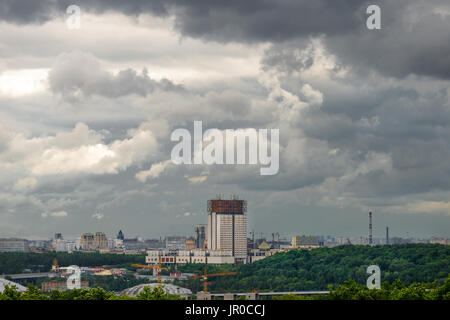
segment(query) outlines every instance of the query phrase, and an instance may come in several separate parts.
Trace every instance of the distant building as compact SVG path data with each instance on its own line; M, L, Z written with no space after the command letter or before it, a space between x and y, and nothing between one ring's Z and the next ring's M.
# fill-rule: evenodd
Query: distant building
M450 239L448 238L431 238L429 242L432 244L439 244L446 245L450 245Z
M207 246L209 250L220 250L231 251L233 257L242 261L246 259L247 255L247 218L245 214L247 210L247 202L244 200L239 200L235 198L228 200L219 199L213 200L209 200L207 206L208 214L207 237Z
M18 291L21 292L25 292L27 289L28 288L18 283L2 278L0 278L0 293L2 293L7 285L9 287L15 286Z
M145 242L141 241L141 239L137 238L130 238L128 239L124 239L123 244L126 250L131 251L137 251L144 250L146 249L146 245Z
M153 264L157 264L160 258L162 263L167 264L184 264L188 263L215 264L233 264L236 262L235 257L232 256L231 251L217 250L206 250L202 249L186 250L168 249L163 250L148 250L147 252L146 263Z
M293 236L291 240L291 246L294 248L307 249L311 249L318 248L321 246L319 240L317 236Z
M194 249L196 248L196 244L194 238L187 238L185 242L185 248L188 250Z
M42 282L41 284L41 288L42 292L49 292L55 290L59 291L63 291L68 290L67 285L67 281L58 281L54 280L52 281ZM87 281L81 281L80 284L81 288L86 289L84 288L89 288L89 282Z
M124 235L122 231L123 230L119 230L119 231L116 238L120 240L124 240L125 238L124 239Z
M94 243L95 249L101 249L108 248L108 240L106 236L103 232L97 232L94 237Z
M265 245L263 247L264 249L253 249L251 250L249 256L248 254L247 261L250 263L252 263L263 259L267 257L269 257L279 252L283 252L286 250L280 249L266 249L268 247ZM269 245L267 242L266 244Z
M62 252L70 252L75 250L76 248L75 241L65 240L64 241L63 237L61 233L56 233L51 241L51 247L50 249L55 251Z
M264 240L264 241L259 244L258 249L264 251L270 250L271 249L271 245Z
M199 224L195 226L194 233L195 244L196 248L204 248L205 243L206 239L206 235L207 225L205 224Z
M93 250L94 248L94 234L90 233L84 233L81 235L80 242L81 249L86 250Z
M160 239L151 239L141 240L143 239L139 237L135 237L137 238L124 239L123 244L126 250L133 251L139 251L149 249L156 249L165 247L165 244L162 243Z
M143 242L145 242L145 248L148 249L154 249L163 248L164 245L160 239L147 239Z
M29 244L28 240L24 239L16 238L0 238L0 252L28 252L29 250Z
M165 240L165 247L168 249L185 249L186 247L186 237L182 236L167 236Z
M108 248L108 240L106 236L103 232L97 232L95 235L91 233L85 233L81 235L80 243L81 249L86 250L95 250Z
M50 249L52 245L52 240L28 240L30 251L42 252L43 251Z

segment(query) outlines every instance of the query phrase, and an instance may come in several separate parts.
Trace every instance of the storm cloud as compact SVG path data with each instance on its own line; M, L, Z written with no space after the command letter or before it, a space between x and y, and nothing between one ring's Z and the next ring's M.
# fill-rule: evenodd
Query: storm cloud
M171 232L190 234L193 224L205 222L205 201L219 193L238 193L249 200L249 227L273 232L272 228L303 234L331 232L359 236L357 217L371 209L393 228L414 230L421 235L448 233L450 182L450 100L450 10L448 2L439 0L325 1L174 1L77 1L82 10L81 30L68 30L65 25L67 1L8 1L0 1L0 159L0 200L1 234L46 236L59 230L74 236L82 232L104 230L111 233L121 228L131 235L159 236ZM170 162L171 132L179 127L191 130L195 120L201 120L205 129L280 128L280 170L276 176L259 176L259 166L175 165ZM370 3L381 6L381 30L366 29L366 8ZM394 218L394 214L421 217L417 219ZM323 222L328 214L334 225L324 226ZM412 222L422 220L420 227Z

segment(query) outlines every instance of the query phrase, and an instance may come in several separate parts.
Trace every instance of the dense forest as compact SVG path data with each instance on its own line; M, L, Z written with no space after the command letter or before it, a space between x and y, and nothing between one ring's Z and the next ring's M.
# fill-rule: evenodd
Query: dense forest
M56 258L60 266L68 266L73 265L94 267L95 266L112 265L120 267L121 266L129 266L130 263L145 263L145 255L109 254L75 252L71 253L61 252L31 253L16 253L2 252L0 255L0 274L7 274L22 273L25 269L29 269L35 272L48 272L51 268L54 259Z
M407 245L375 246L360 246L348 245L331 248L323 248L312 250L294 250L278 254L252 264L208 266L208 273L236 271L242 273L234 276L214 277L209 278L209 291L214 292L244 292L253 290L266 291L325 290L330 285L341 285L351 278L358 284L365 285L368 275L366 271L367 266L374 264L379 266L381 270L381 281L391 284L397 279L408 285L416 282L429 283L435 280L441 285L450 273L450 246L423 244L409 244ZM0 253L0 274L17 273L27 269L35 271L48 271L51 267L54 258L58 258L58 264L62 266L74 265L83 266L94 266L111 265L129 267L131 263L145 263L145 255L127 255L88 253L62 253L50 252L41 254L35 253ZM107 277L91 277L91 286L98 286L108 290L117 291L144 281L136 281L128 277L123 278ZM198 279L191 279L187 281L179 281L174 284L189 288L194 292L202 290L202 282ZM183 272L198 273L203 273L203 265L199 264L178 265L179 270Z
M209 291L214 292L241 292L255 290L264 291L327 290L328 285L342 285L346 280L353 279L356 283L365 285L368 275L366 271L367 266L374 264L379 266L381 270L381 282L392 283L398 279L407 285L417 282L432 282L436 280L441 284L450 273L450 246L423 244L409 244L407 245L371 246L346 245L333 248L323 248L312 250L295 250L275 255L251 264L243 264L236 267L226 266L208 267L208 272L214 272L237 271L242 273L234 276L213 277L209 279ZM182 271L187 272L202 273L202 265L195 265L192 264L178 267ZM202 288L201 280L192 279L183 285L190 288L194 293Z

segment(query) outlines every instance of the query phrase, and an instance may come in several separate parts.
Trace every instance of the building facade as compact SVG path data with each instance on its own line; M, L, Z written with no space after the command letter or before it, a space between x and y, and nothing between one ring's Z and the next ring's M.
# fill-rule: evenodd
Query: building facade
M185 242L185 247L187 250L191 250L196 248L196 246L195 239L193 238L187 238Z
M247 256L247 218L245 214L247 210L247 202L244 200L236 200L238 199L227 200L217 199L208 201L208 213L207 236L207 246L209 250L220 250L231 251L232 255L239 260L245 260Z
M196 249L190 250L165 249L161 250L147 250L146 263L155 265L159 263L159 261L164 264L183 264L190 263L213 264L234 264L236 261L234 256L233 258L231 251L216 250L212 250Z
M205 224L199 224L195 226L194 233L195 244L196 248L204 248L205 243L206 239L206 235L207 225Z
M28 252L29 250L29 244L28 240L24 239L16 238L0 238L0 252Z
M82 250L93 250L104 249L108 248L108 240L106 236L103 232L97 232L95 235L91 233L85 233L81 235L80 242L80 246Z
M166 249L185 249L186 243L186 237L182 236L167 236L165 240L165 245Z
M293 248L308 249L313 249L318 248L321 246L319 240L317 236L293 236L291 241L291 245Z

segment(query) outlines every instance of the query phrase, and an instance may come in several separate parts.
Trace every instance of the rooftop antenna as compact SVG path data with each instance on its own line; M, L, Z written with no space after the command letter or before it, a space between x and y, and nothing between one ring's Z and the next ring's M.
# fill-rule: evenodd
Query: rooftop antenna
M373 244L372 231L372 212L369 212L369 245L372 245Z

